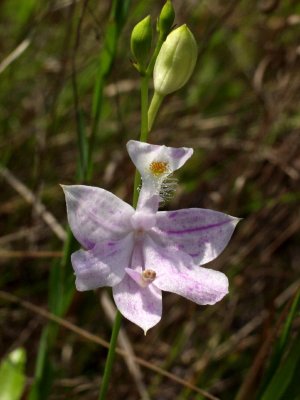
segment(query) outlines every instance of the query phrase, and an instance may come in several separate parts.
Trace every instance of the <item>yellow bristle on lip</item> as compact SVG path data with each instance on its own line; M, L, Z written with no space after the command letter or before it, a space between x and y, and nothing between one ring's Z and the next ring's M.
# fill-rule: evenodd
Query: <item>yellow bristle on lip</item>
M168 173L168 163L166 162L158 161L154 161L150 164L149 168L152 174L156 176L159 176L165 174L167 171Z

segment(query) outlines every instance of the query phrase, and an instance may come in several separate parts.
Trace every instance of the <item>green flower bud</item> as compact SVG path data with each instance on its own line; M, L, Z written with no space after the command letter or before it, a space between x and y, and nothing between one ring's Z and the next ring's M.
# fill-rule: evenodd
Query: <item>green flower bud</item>
M157 22L157 28L160 33L165 36L167 36L171 30L175 17L175 12L171 1L167 0L161 11L160 15Z
M137 63L137 67L140 71L144 70L147 65L148 59L149 59L152 41L152 32L151 21L150 16L147 16L135 26L132 32L131 37L131 51L134 56Z
M173 92L179 89L187 82L191 75L195 66L197 58L197 45L194 36L186 25L183 25L170 33L167 37L161 48L154 67L154 87L156 92L161 95L164 96Z

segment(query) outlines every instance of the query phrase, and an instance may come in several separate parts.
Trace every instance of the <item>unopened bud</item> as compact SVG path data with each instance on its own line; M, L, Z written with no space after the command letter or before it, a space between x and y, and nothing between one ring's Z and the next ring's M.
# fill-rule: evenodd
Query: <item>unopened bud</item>
M172 28L175 17L175 12L171 1L167 0L165 4L162 9L157 22L157 27L159 32L165 37L168 35Z
M189 79L194 69L197 58L197 45L194 36L186 25L183 25L170 33L167 37L161 48L154 67L154 87L156 92L161 95L164 96L173 92L181 88Z
M150 16L147 16L135 26L132 32L131 37L131 50L136 60L138 69L141 70L145 69L150 55L152 40L152 32L151 21Z

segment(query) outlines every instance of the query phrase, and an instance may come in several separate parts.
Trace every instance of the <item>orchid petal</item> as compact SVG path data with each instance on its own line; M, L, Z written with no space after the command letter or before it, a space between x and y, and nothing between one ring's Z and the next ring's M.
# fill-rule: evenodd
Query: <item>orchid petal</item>
M142 252L143 246L142 242L136 242L132 256L130 268L126 268L127 273L122 281L113 288L113 294L116 305L124 317L128 319L142 328L146 334L147 330L154 326L160 321L162 312L162 295L160 290L151 284L143 287L142 283L139 279L143 270L143 254Z
M156 278L153 282L153 286L165 291L176 293L200 305L214 304L223 298L228 292L228 279L223 273L209 269L196 266L190 256L171 247L167 248L162 247L157 244L149 237L147 237L144 249L145 264L146 268L150 268L156 272Z
M95 187L80 185L72 185L70 186L62 186L66 197L67 211L69 224L74 235L81 245L89 250L97 243L106 239L110 239L114 240L119 239L131 230L130 219L135 210L129 205L111 193L103 189Z
M117 307L123 316L143 329L145 333L160 321L162 312L162 296L161 291L153 285L150 285L146 287L142 287L131 278L127 273L123 280L117 285L113 287L113 296Z
M129 155L142 177L142 187L138 204L138 209L150 206L150 210L156 212L158 208L158 203L157 198L153 198L154 195L158 196L164 179L174 171L181 167L193 153L193 149L184 147L176 148L150 144L138 141L130 140L127 144L127 148ZM149 205L149 198L151 200Z
M239 219L223 213L206 209L192 208L168 212L158 212L156 216L156 227L152 229L153 235L159 241L167 245L176 245L178 249L189 254L193 258L195 263L203 265L215 259L224 249L227 245L239 220Z
M109 240L96 244L90 251L80 250L72 254L71 259L72 265L74 269L76 277L76 286L77 290L82 291L95 289L104 286L115 286L122 280L125 274L125 268L130 265L134 244L134 239L133 234L129 234L124 238L120 240Z
M150 175L160 174L158 170L154 171L150 167L152 162L163 162L167 163L165 173L163 170L160 172L164 173L169 174L178 169L191 157L193 153L193 149L184 147L178 148L169 147L162 145L154 145L138 141L130 140L127 144L127 150L132 160L136 167L139 171L142 177L146 178Z

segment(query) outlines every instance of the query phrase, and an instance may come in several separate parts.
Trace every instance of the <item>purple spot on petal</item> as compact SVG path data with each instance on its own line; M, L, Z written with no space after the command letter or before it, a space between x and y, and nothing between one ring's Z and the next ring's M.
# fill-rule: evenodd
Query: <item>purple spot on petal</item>
M175 212L171 212L169 215L169 218L173 218L179 213L177 211L173 211Z
M85 246L84 247L85 250L92 250L94 248L95 244L95 243L92 242L86 238L83 238L85 239L81 241L84 241Z
M196 257L200 255L199 251L198 253L192 253L194 254L190 253L188 254L192 257Z

